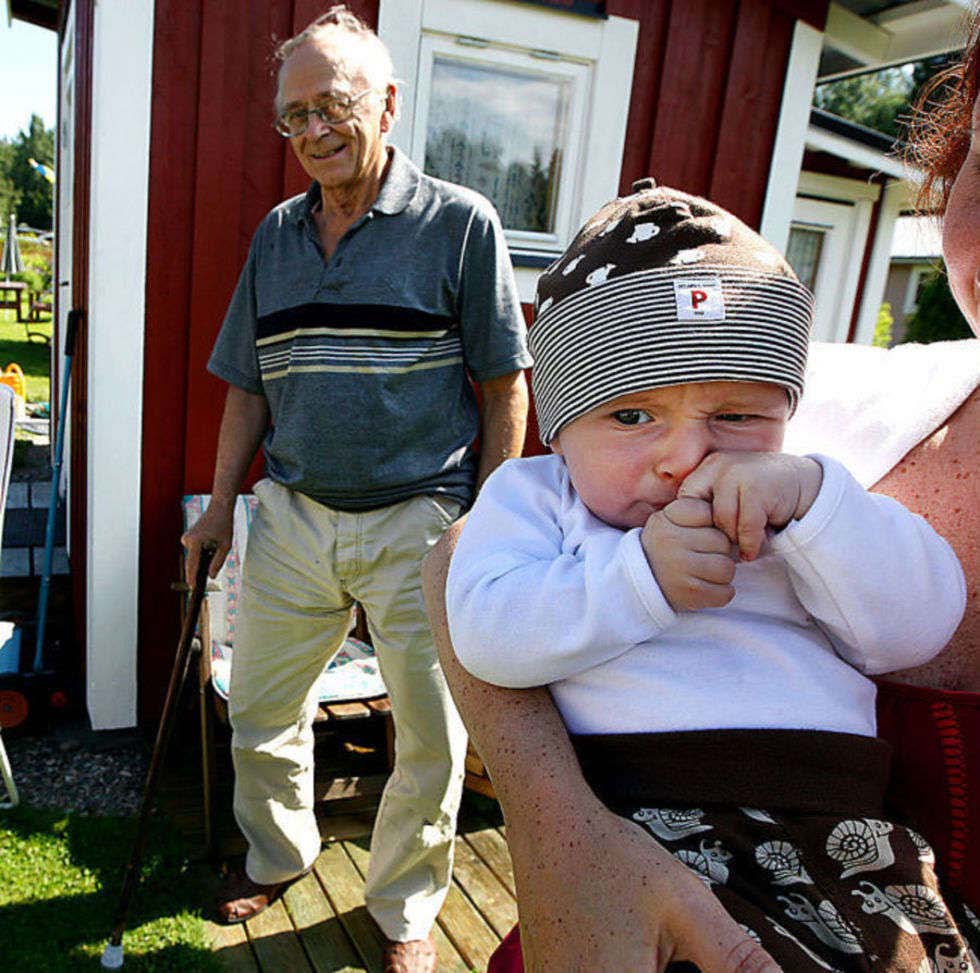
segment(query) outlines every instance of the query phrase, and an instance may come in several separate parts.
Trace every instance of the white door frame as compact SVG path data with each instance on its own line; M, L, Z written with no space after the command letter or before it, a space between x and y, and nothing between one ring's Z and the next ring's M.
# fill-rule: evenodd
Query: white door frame
M143 414L143 355L152 67L154 30L154 0L100 0L94 7L91 134L91 175L87 333L88 381L86 392L87 425L86 690L88 712L95 730L135 726L137 714L137 634L140 534L140 489Z
M854 308L873 207L880 194L880 186L857 180L803 171L800 175L793 221L828 227L828 237L824 243L832 248L826 259L822 259L814 289L816 297L813 339L825 341L846 341Z

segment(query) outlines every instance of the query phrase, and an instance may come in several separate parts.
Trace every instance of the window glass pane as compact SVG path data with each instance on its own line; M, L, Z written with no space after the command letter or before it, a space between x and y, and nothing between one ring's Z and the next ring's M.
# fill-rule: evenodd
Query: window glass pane
M810 289L814 289L824 237L824 230L793 226L790 231L786 255L787 261L802 282Z
M494 203L506 229L546 233L554 232L556 199L565 134L565 121L571 93L571 82L493 64L470 64L435 56L426 136L425 171L434 176L465 185L487 196Z

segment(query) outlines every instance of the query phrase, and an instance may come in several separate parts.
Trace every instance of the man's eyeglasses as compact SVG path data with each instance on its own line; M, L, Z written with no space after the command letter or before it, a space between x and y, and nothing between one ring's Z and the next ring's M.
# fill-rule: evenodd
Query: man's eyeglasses
M297 106L289 108L278 115L274 123L276 130L284 137L296 137L305 133L309 124L310 116L315 115L324 126L338 125L348 121L355 115L356 105L367 96L371 94L387 98L387 94L369 88L355 95L327 97L311 108Z

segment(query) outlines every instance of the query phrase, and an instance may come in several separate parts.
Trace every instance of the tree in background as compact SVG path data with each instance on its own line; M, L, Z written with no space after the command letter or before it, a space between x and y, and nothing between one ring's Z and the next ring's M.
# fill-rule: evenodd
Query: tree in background
M11 212L17 213L20 197L20 193L10 176L10 170L13 163L13 145L5 140L0 139L0 216L3 226L6 226Z
M32 115L26 132L22 130L7 146L7 151L0 154L0 166L5 156L9 156L9 167L5 172L0 168L0 194L3 186L2 180L5 175L13 185L20 198L14 202L19 223L25 223L37 229L51 229L53 225L53 186L28 162L31 158L50 165L54 160L54 133L52 129L46 129L40 116Z
M886 348L891 347L892 341L894 320L891 310L891 304L885 301L880 307L876 323L874 334L871 343L873 347Z
M949 289L945 266L933 272L923 285L915 312L906 319L906 332L903 342L926 343L972 337L972 332L954 300Z
M21 130L13 140L0 139L0 218L5 226L10 213L16 213L18 221L38 229L51 229L53 224L53 186L28 162L31 158L50 165L54 162L54 133L52 129L46 129L42 119L32 114L27 131Z
M815 90L814 103L816 107L880 132L896 139L902 139L908 117L923 85L948 65L954 55L943 54L905 65L862 74L819 85Z

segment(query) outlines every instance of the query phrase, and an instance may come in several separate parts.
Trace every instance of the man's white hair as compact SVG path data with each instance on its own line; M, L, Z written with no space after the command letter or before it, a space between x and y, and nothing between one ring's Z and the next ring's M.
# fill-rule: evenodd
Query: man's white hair
M363 56L361 65L374 86L382 93L395 82L393 63L388 49L373 30L344 4L337 4L318 17L299 33L282 43L275 53L275 58L280 62L279 77L281 82L282 65L293 52L302 45L332 34L341 33L347 35L346 40L363 46ZM276 109L281 107L277 80Z

